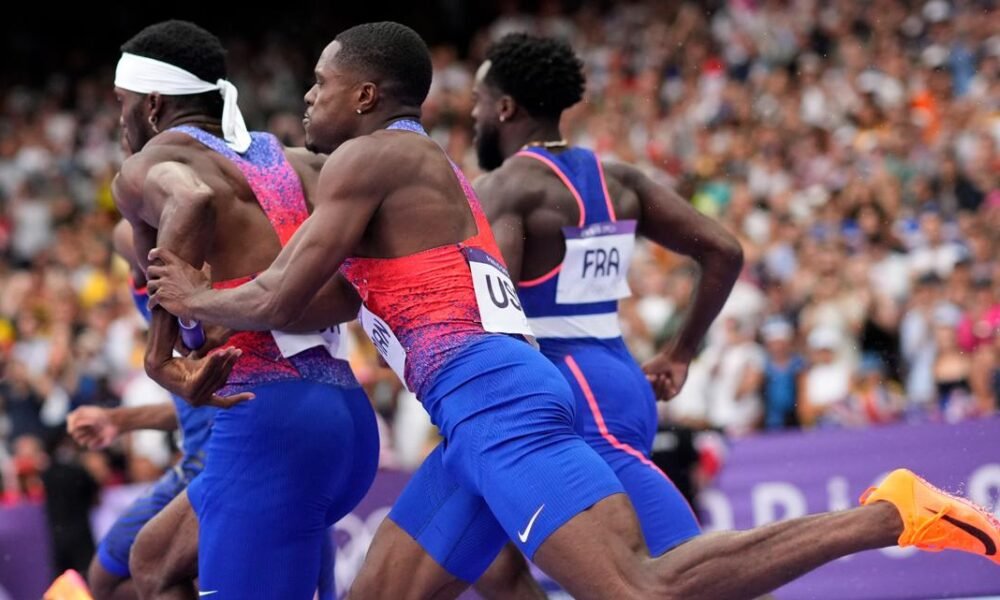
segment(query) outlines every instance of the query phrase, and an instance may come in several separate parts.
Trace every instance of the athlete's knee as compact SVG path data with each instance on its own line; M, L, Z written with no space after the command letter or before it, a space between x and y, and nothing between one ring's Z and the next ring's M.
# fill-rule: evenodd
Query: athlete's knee
M142 598L150 597L164 587L165 583L161 566L163 562L164 550L151 528L147 525L140 531L131 549L129 559L129 567L134 583Z
M457 598L467 589L469 584L453 575L440 565L404 530L391 519L384 519L373 539L360 572L352 584L348 598L358 600L367 600L371 598L390 598L402 600L433 598Z
M154 589L156 576L154 572L156 561L156 555L146 538L150 536L140 533L130 551L129 560L129 568L136 586L140 590L140 595L144 597Z
M95 600L102 600L111 599L116 589L124 579L110 573L104 568L96 554L90 563L87 574L87 581L92 595Z
M389 556L395 546L390 543L382 543L387 534L390 538L392 533L387 531L393 523L387 518L376 532L360 570L353 581L346 596L347 599L362 599L378 597L379 583L384 582L389 575L387 568L390 563Z
M658 558L646 557L641 558L637 577L632 577L628 583L635 593L635 598L659 598L671 600L698 597L698 594L691 595L690 591L681 584L678 571L674 568L674 564L668 561L664 561L662 556Z
M475 584L476 591L487 600L500 599L521 599L526 600L547 598L545 592L532 576L527 562L523 555L511 544L507 544L488 569Z
M626 537L628 549L625 556L620 556L617 562L618 566L615 573L618 577L621 591L615 597L640 599L653 598L669 600L697 597L696 595L689 595L676 585L678 579L674 561L664 561L662 556L658 558L651 557L645 543L640 536L637 542Z
M645 576L641 583L664 598L686 598L695 597L704 592L707 577L714 577L705 568L702 560L692 553L693 549L684 547L692 540L676 546L659 557L647 559L641 571ZM732 532L716 532L697 536L703 543L705 538L720 538L730 535Z

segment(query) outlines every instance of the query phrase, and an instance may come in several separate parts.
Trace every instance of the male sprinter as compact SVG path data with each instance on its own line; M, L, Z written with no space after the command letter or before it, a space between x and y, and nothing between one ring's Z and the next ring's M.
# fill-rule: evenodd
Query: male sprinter
M221 376L231 367L223 394L211 400L233 408L216 413L203 471L186 490L144 528L130 557L133 568L159 558L154 543L139 553L144 538L162 539L189 525L192 506L197 516L199 595L245 599L312 599L320 571L322 541L328 527L360 501L374 477L379 444L373 411L345 361L335 358L338 341L335 329L306 335L274 332L236 332L227 342L242 352L222 351L199 363L170 356L179 329L175 318L162 309L154 309L145 369L167 389L197 403L208 401ZM305 151L285 150L272 135L247 132L237 108L235 89L225 79L225 53L217 37L192 23L171 20L148 27L126 43L116 72L115 91L122 105L123 142L130 153L112 187L116 203L131 226L140 263L154 245L168 247L194 265L210 262L218 287L240 285L268 265L308 214L306 199L314 186L322 159ZM335 300L329 306L345 308L344 321L358 308L355 294L334 279L324 295ZM191 582L159 582L159 589L140 590L142 597L194 597Z
M149 268L151 298L182 318L199 319L239 329L281 327L293 322L303 303L335 276L341 266L363 299L361 322L381 352L421 400L445 440L418 471L377 533L351 594L358 598L451 598L482 574L508 537L575 598L723 598L756 596L841 555L897 543L957 548L988 555L1000 539L1000 526L983 511L929 487L907 471L896 471L856 509L774 524L757 530L697 537L658 558L650 559L635 514L613 470L574 430L576 405L565 377L521 336L528 331L518 299L471 185L421 129L418 119L431 79L430 52L415 32L394 22L360 25L341 33L324 51L316 66L316 83L307 95L307 137L316 150L335 150L322 169L313 213L265 273L238 288L212 291L203 274L168 250L153 251L150 256L164 264ZM667 364L651 367L651 375L666 378Z
M83 406L71 413L67 420L68 431L79 444L92 449L107 448L120 434L141 429L172 431L181 427L183 457L118 518L102 540L88 571L87 580L95 600L129 600L138 598L129 568L129 553L141 528L182 491L203 468L205 445L208 439L215 408L210 406L194 407L175 395L172 403L110 409L96 406ZM139 267L134 254L131 227L123 220L115 228L112 239L115 251L130 264L132 293L137 309L148 321L150 317L145 290L145 276ZM194 579L197 572L197 531L193 536L175 535L170 539L170 544L188 544L191 560L186 566L160 561L161 570ZM176 555L169 551L166 556Z
M129 555L140 529L185 488L203 468L205 448L215 410L214 406L193 407L180 397L172 396L173 403L111 409L95 406L82 406L69 415L67 422L68 431L79 444L92 449L106 448L118 436L127 432L148 429L171 431L180 428L183 457L118 518L102 540L88 571L87 580L95 600L130 600L138 597L129 567ZM166 539L155 540L158 560L148 562L141 576L145 581L190 581L197 577L197 528L175 531ZM145 275L139 267L134 253L132 230L127 221L122 220L115 227L112 239L115 251L127 261L131 270L130 285L136 308L148 323L151 317L145 285ZM334 600L332 539L324 535L322 563L318 588L320 600ZM217 346L216 340L206 340L206 346Z
M653 364L666 366L665 377L656 381L661 399L672 397L684 382L686 371L704 334L726 300L742 266L740 244L716 222L701 215L672 192L653 183L638 170L623 164L602 164L590 150L568 145L559 131L561 112L580 101L585 86L582 64L565 42L512 33L492 46L476 77L474 110L477 155L482 168L492 172L478 180L475 185L525 310L543 353L558 367L575 394L578 422L585 440L615 471L635 509L649 553L655 557L701 533L692 511L673 483L649 460L657 424L656 400L650 383L628 352L618 324L618 299L629 295L627 273L637 232L672 250L693 257L702 268L692 312L677 339ZM511 587L512 565L527 566L513 554L490 570L476 585L481 592L493 598Z

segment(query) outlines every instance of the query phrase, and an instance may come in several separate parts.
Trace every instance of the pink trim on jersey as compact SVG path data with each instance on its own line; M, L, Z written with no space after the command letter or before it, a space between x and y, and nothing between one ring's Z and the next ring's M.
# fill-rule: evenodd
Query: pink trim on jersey
M612 222L616 222L617 220L616 213L613 206L607 186L604 171L601 160L595 154L595 159L600 178L602 188L609 215Z
M569 179L556 164L547 158L535 153L527 151L520 151L514 156L527 156L535 159L547 165L559 177L566 187L570 190L578 205L580 213L578 227L584 227L586 216L586 210L585 205L578 191Z
M635 458L660 475L676 489L674 482L643 454L628 444L621 442L608 429L596 399L586 379L578 365L572 356L566 355L565 361L575 378L582 391L602 437L615 448L624 452ZM685 502L696 522L699 522L692 508Z
M558 275L561 270L562 265L561 263L549 272L537 278L519 282L518 287L532 287L542 284Z

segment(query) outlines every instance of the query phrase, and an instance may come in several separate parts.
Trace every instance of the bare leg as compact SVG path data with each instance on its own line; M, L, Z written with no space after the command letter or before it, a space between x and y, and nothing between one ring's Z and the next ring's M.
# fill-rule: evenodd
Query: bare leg
M172 500L166 507L143 527L132 549L130 557L130 568L139 596L145 600L192 600L198 597L194 582L198 571L198 521L185 491Z
M107 571L101 564L95 554L88 570L87 580L92 596L97 600L137 600L139 596L131 579L119 577Z
M489 568L475 584L475 590L487 600L544 600L547 596L542 588L532 576L527 561L513 544L508 543L501 553Z
M638 526L625 497L615 496L603 501L573 519L553 534L539 549L534 561L579 600L595 598L750 598L766 593L834 559L865 550L894 545L904 528L896 508L886 502L835 513L828 513L781 522L742 532L727 532L701 536L656 559L642 556Z
M827 513L776 523L747 531L716 533L698 537L655 559L650 558L631 504L625 495L617 493L571 519L544 542L534 557L535 562L578 600L613 598L617 599L682 598L744 599L758 597L836 558L870 549L895 545L904 527L895 507L885 502L834 513ZM403 530L387 519L378 531L350 595L354 599L387 598L410 600L455 599L468 586L445 571Z
M423 550L413 538L387 517L377 531L360 572L354 582L348 595L349 600L391 599L396 600L450 600L458 597L469 585L451 575Z
M881 502L876 504L833 513L825 513L777 523L742 532L722 532L696 538L667 554L667 560L658 560L679 572L672 580L684 590L696 589L710 597L733 598L767 593L835 559L862 551L895 545L904 527L896 509L890 504Z

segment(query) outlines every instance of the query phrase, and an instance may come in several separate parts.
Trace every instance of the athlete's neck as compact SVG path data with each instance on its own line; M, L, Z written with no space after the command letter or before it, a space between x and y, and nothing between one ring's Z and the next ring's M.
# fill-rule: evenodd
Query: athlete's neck
M203 114L190 113L188 114L180 114L164 120L160 130L164 130L184 125L191 126L204 130L207 132L221 137L222 133L221 119Z
M392 123L403 120L410 120L421 123L421 110L408 107L401 107L396 109L379 114L364 115L363 118L368 117L362 125L363 130L362 135L366 135L382 129L388 128Z
M556 142L563 139L559 126L559 121L529 119L520 124L511 123L501 145L501 149L505 158L517 153L526 145L547 142Z

